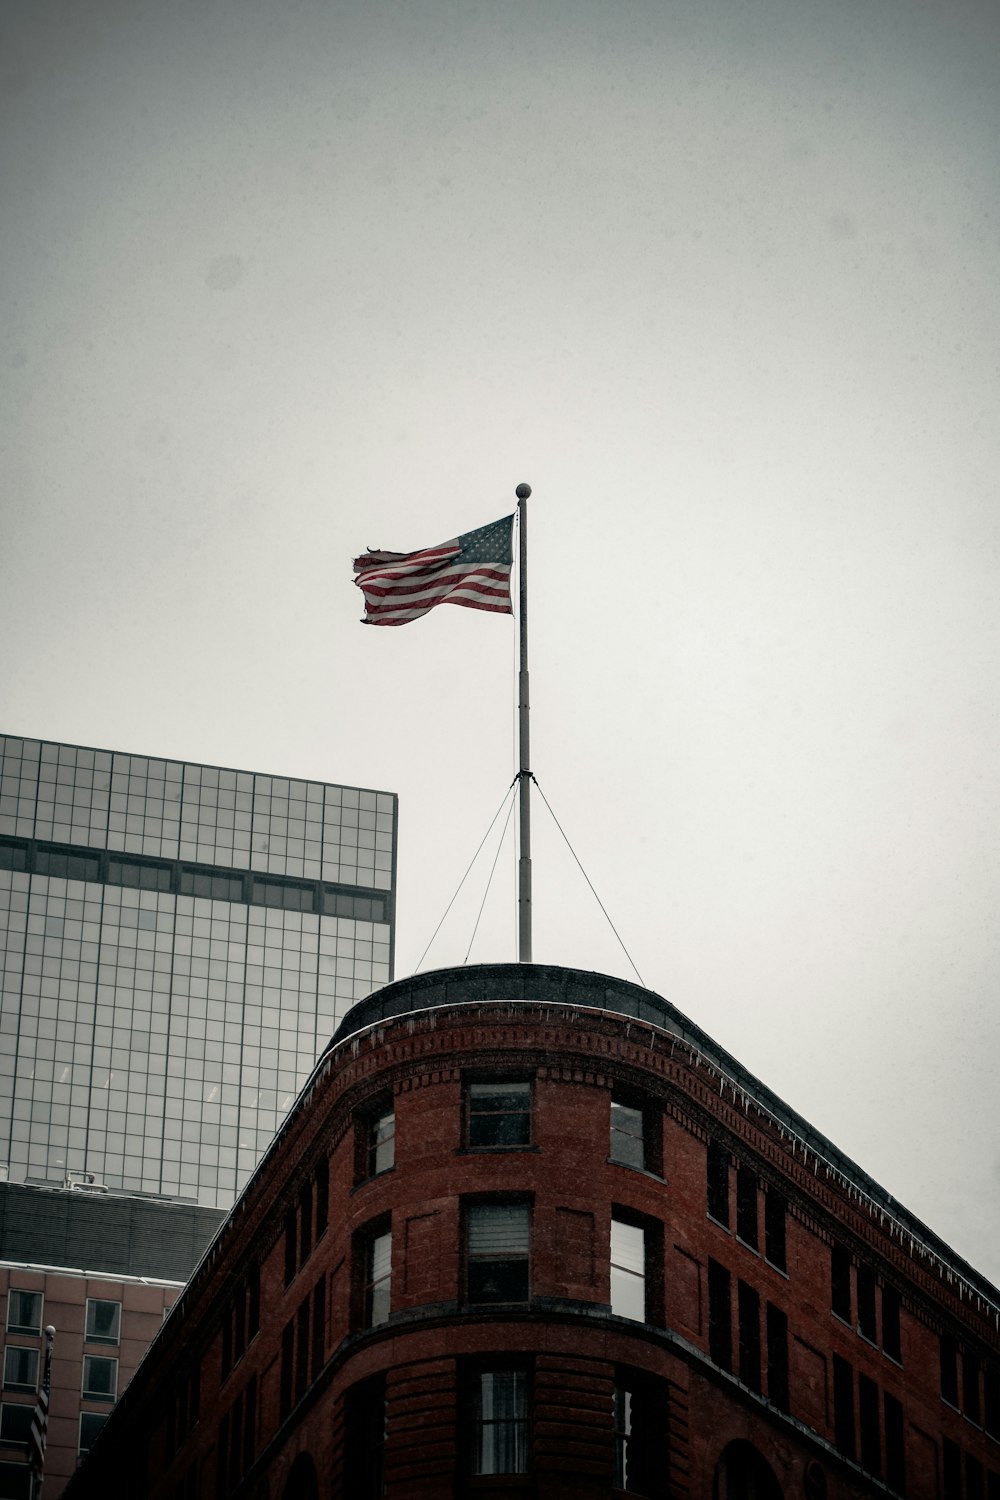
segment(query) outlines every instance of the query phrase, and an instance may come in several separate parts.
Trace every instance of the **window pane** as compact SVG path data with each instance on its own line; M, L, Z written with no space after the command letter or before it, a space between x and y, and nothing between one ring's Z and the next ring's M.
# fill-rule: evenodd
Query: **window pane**
M467 1284L469 1301L476 1303L524 1302L529 1296L529 1210L526 1204L487 1204L469 1207L467 1219L467 1245L468 1253Z
M499 1371L481 1374L478 1380L474 1472L480 1474L525 1473L527 1468L527 1377L524 1371Z
M471 1206L468 1213L469 1255L493 1255L527 1253L529 1232L528 1207L524 1204L488 1204Z
M612 1219L611 1228L611 1311L619 1316L645 1321L645 1233L643 1228Z
M17 1405L4 1403L0 1407L0 1442L22 1444L27 1443L34 1407L31 1403Z
M8 843L4 840L0 840L0 868L17 871L25 871L27 867L27 850L24 846Z
M114 1399L116 1392L117 1370L117 1359L102 1356L84 1355L83 1394L92 1398L107 1399Z
M4 1388L28 1391L35 1391L37 1384L39 1354L38 1350L8 1345L5 1351L3 1377Z
M642 1169L645 1165L643 1111L612 1101L611 1110L611 1160Z
M786 1270L786 1203L781 1195L769 1188L765 1196L765 1254L768 1261L780 1270Z
M82 1413L80 1420L79 1451L81 1455L89 1451L101 1429L107 1420L109 1414L101 1413Z
M391 1231L374 1237L370 1243L368 1311L367 1324L373 1327L386 1321L390 1312L391 1290L391 1260L392 1248Z
M86 1339L92 1341L118 1343L121 1305L118 1301L88 1299L87 1310Z
M722 1225L729 1227L729 1156L727 1151L716 1142L710 1142L707 1155L707 1177L708 1213Z
M369 1175L373 1176L392 1167L394 1163L394 1114L391 1110L372 1122L369 1155Z
M516 1146L530 1144L531 1085L526 1083L493 1083L473 1084L469 1086L469 1143L470 1147L485 1146Z
M737 1170L737 1236L752 1249L758 1248L758 1204L757 1179L754 1173L745 1167L739 1166Z
M9 1293L8 1302L8 1330L15 1331L37 1333L41 1332L42 1294L12 1289Z

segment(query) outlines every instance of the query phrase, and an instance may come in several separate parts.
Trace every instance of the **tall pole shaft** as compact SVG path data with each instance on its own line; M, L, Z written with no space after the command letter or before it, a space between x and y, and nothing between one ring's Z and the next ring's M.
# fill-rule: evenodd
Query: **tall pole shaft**
M526 523L527 501L532 491L527 484L519 484L516 491L519 503L519 637L520 653L519 676L519 820L520 828L518 882L518 962L528 963L532 961L531 864L530 833L530 779L528 637L527 591L527 530Z

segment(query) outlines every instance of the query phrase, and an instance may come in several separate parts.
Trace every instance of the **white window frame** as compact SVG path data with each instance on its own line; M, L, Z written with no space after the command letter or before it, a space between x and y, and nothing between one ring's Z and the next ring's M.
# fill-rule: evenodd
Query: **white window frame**
M118 1390L118 1370L119 1362L117 1357L106 1355L84 1354L83 1360L81 1394L83 1399L114 1402L117 1398ZM111 1392L90 1390L87 1386L87 1379L88 1369L95 1360L114 1365L112 1387Z

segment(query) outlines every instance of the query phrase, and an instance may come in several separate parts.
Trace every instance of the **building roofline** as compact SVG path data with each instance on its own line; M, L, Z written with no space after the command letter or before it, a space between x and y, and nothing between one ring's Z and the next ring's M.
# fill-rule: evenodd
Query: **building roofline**
M343 790L372 792L393 797L398 801L398 794L383 788L356 785L338 781L329 781L316 777L249 769L245 767L220 766L214 763L177 756L152 755L139 752L78 744L72 741L56 740L38 736L15 734L0 730L0 738L42 745L55 745L96 754L120 756L168 764L197 766L205 769L245 775L270 777L271 779L339 787Z
M646 1023L683 1041L739 1094L761 1108L817 1162L894 1223L913 1244L921 1246L989 1306L990 1317L1000 1326L1000 1291L888 1191L672 1003L638 984L611 976L559 966L511 963L452 967L393 981L351 1007L332 1038L327 1052L373 1027L416 1012L480 1003L560 1004L576 1009L599 1010Z
M0 1260L0 1270L22 1271L35 1274L76 1277L113 1283L183 1290L187 1282L170 1279L147 1277L70 1267L65 1265L53 1265L10 1260Z

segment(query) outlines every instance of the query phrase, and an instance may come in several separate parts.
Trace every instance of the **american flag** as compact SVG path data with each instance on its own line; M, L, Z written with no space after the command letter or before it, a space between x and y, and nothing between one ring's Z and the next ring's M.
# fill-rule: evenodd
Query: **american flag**
M406 554L371 549L354 561L355 582L365 594L365 623L375 625L401 625L422 616L438 604L449 603L492 612L511 614L512 516L507 517L435 547Z
M48 1409L51 1380L52 1340L51 1330L46 1329L47 1346L43 1380L33 1413L28 1435L28 1451L29 1463L39 1486L42 1478L47 1437Z

